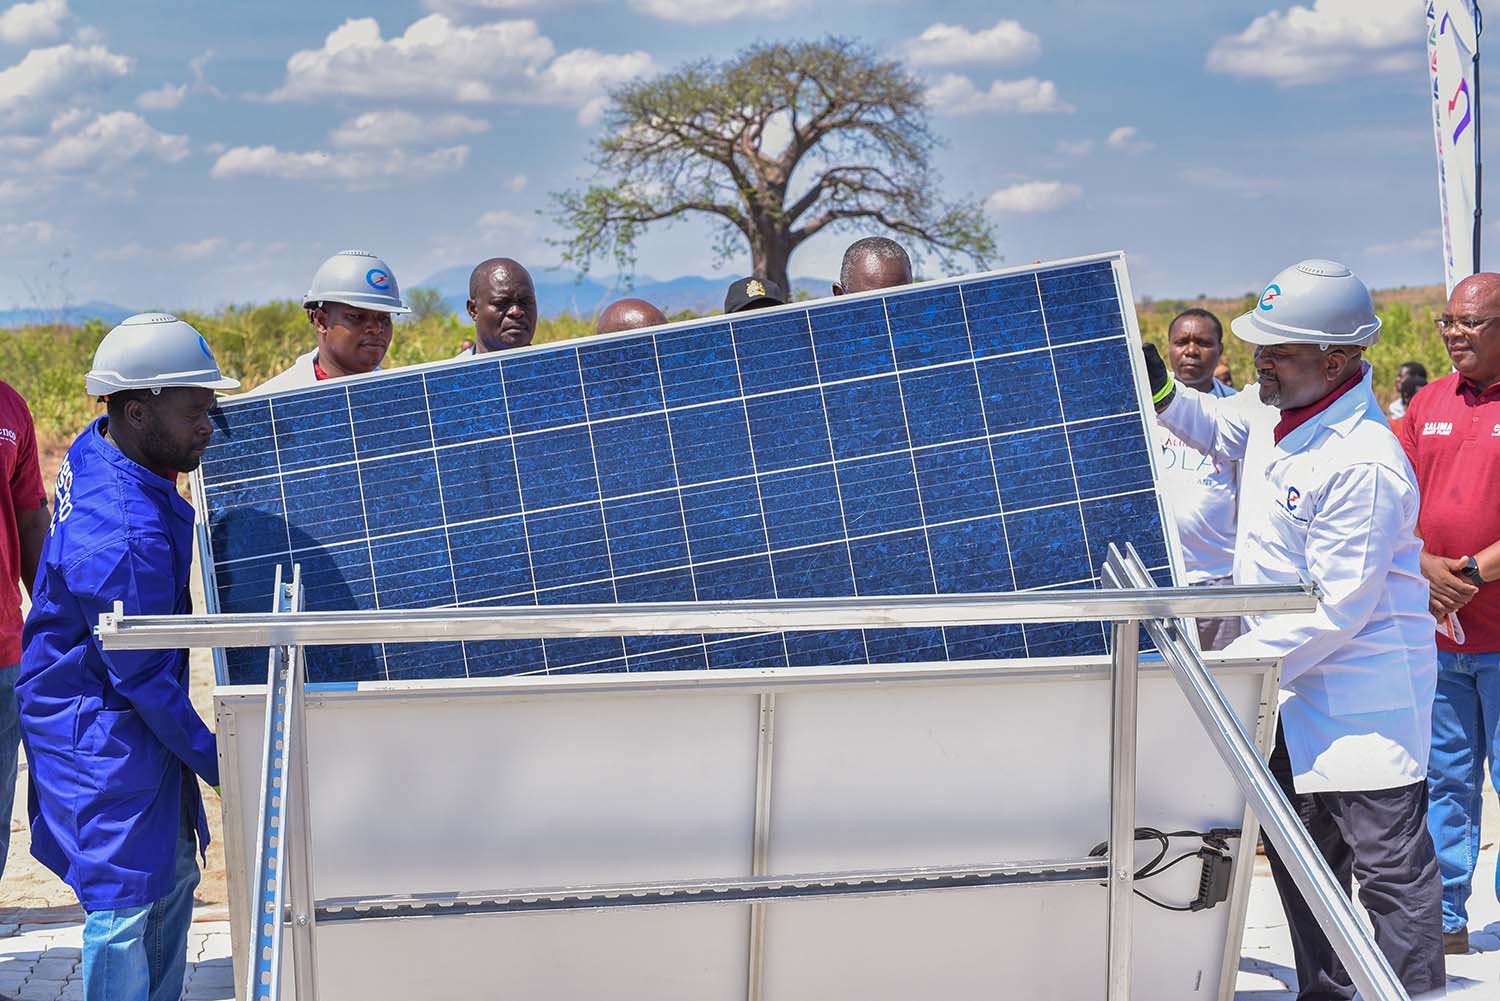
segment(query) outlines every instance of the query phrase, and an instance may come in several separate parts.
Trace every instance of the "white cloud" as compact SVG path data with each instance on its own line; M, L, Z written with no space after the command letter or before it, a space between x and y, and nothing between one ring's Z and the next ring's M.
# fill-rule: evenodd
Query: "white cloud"
M82 171L99 167L114 166L136 158L154 159L164 163L177 163L189 155L188 137L160 132L134 112L119 111L97 114L71 110L53 121L52 130L55 140L37 156L36 161L43 168L56 171Z
M239 146L229 149L219 156L210 173L214 178L261 177L295 180L316 180L362 182L437 175L461 169L468 159L469 146L461 145L414 154L401 149L361 149L332 152L316 150L304 152L284 151L268 144L256 147Z
M1059 140L1056 145L1056 152L1063 155L1072 156L1083 156L1093 152L1094 144L1093 140L1085 139L1076 141Z
M0 13L0 41L12 45L29 45L58 38L62 32L63 23L70 16L66 0L37 0L29 3L17 3Z
M1054 211L1067 204L1078 200L1082 194L1081 186L1071 183L1053 180L1021 182L995 191L985 200L986 210L997 213L1017 213L1034 214Z
M554 59L539 75L540 96L544 103L578 106L577 118L580 125L595 125L601 118L608 105L607 92L625 82L654 73L655 67L652 57L642 51L619 54L601 53L591 49L574 49Z
M534 229L535 220L529 215L506 209L499 209L483 213L478 220L478 227L488 235L513 235L517 233L528 234Z
M918 66L946 66L970 64L1008 65L1037 58L1041 51L1040 39L1015 20L1001 19L991 28L973 31L964 27L938 22L929 27L919 36L900 48L907 61Z
M1243 175L1215 166L1191 166L1182 169L1178 174L1182 180L1196 187L1233 194L1245 198L1254 199L1263 198L1281 186L1281 181L1273 177Z
M1208 70L1238 77L1266 79L1283 86L1306 84L1379 72L1416 72L1422 61L1424 5L1413 0L1314 0L1312 6L1297 5L1258 16L1240 34L1218 38L1206 56Z
M1437 250L1441 247L1441 234L1437 228L1430 228L1408 239L1374 244L1366 248L1365 253L1375 256L1381 256L1399 254L1419 254Z
M47 48L32 49L19 63L0 71L0 117L12 121L45 117L59 106L82 92L98 89L130 72L132 60L98 45L83 47L66 44Z
M1134 126L1122 126L1113 130L1106 139L1107 145L1114 149L1135 153L1145 152L1154 148L1154 144L1147 140L1139 138L1139 130Z
M184 100L188 89L186 85L179 85L163 84L161 87L144 92L137 97L135 102L138 107L144 110L169 110L178 107Z
M228 241L221 237L210 237L194 242L185 242L177 244L170 252L172 257L184 261L199 260L211 257L223 251Z
M525 174L517 174L507 183L511 191L515 192L519 192L527 186L528 178Z
M432 116L421 116L402 110L388 110L379 112L367 112L345 121L330 134L330 141L337 147L403 147L428 145L462 136L487 132L491 126L486 122L470 116L455 113Z
M504 13L552 9L569 4L569 0L423 0L422 4L426 9L460 19L476 19Z
M95 255L99 261L116 262L137 259L146 255L147 251L139 242L130 241L117 247L102 249Z
M28 221L19 223L8 223L0 224L0 238L9 241L23 241L31 243L47 243L54 242L62 232L53 224L46 221Z
M745 16L753 16L763 19L778 19L793 11L793 0L631 0L630 6L637 11L662 20L694 24L721 22Z
M623 82L656 71L650 55L640 51L612 55L582 48L557 55L554 45L531 20L509 20L469 26L455 24L444 14L432 14L411 24L402 35L385 40L374 18L350 19L329 34L320 49L298 51L288 59L285 83L270 95L272 100L295 100L345 96L368 99L372 91L465 103L507 102L575 107L585 125L596 121L605 106L605 91Z
M987 91L981 90L967 77L948 73L931 85L926 92L928 105L936 114L950 116L990 113L1071 113L1077 109L1060 99L1055 83L1031 77L1012 81L994 81Z

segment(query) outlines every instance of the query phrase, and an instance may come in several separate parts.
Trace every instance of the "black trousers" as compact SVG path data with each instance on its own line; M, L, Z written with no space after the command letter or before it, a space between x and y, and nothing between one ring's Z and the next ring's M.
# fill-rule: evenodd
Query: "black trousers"
M1442 936L1441 883L1434 846L1426 824L1427 788L1425 781L1385 790L1299 794L1294 791L1292 767L1279 723L1276 742L1269 767L1347 895L1351 892L1351 878L1359 880L1360 900L1371 919L1377 944L1411 996L1440 989L1446 984ZM1356 994L1350 978L1268 839L1265 850L1291 931L1299 988L1298 1001L1349 1001Z

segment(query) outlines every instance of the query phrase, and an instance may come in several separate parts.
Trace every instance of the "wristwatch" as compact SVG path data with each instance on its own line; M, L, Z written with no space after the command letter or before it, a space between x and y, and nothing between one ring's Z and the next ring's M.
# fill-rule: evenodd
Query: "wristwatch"
M1485 581L1480 573L1477 561L1473 556L1467 556L1463 567L1460 572L1462 576L1477 587L1483 585Z

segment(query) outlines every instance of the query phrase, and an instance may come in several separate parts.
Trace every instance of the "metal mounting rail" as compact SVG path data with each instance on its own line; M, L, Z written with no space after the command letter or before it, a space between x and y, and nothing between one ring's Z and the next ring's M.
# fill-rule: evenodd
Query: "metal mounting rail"
M1235 716L1195 647L1174 621L1146 620L1143 625L1167 663L1202 726L1271 840L1298 888L1365 1001L1409 1001L1408 995L1287 799ZM1105 577L1124 585L1149 586L1150 579L1133 545L1123 555L1112 545L1105 566Z
M206 615L123 615L122 606L100 616L97 633L105 649L231 648L289 645L341 645L373 643L649 635L980 625L1081 621L1120 621L1187 616L1224 616L1313 611L1318 595L1310 586L1268 585L1220 589L1163 587L956 595L759 600L558 606L543 608L522 606L279 613L241 613Z
M1000 863L972 866L901 868L675 882L655 882L526 889L487 892L418 894L399 896L331 898L315 902L317 922L534 911L758 901L860 894L897 894L917 891L1067 882L1102 883L1108 879L1108 867L1104 858L1092 857L1082 859Z

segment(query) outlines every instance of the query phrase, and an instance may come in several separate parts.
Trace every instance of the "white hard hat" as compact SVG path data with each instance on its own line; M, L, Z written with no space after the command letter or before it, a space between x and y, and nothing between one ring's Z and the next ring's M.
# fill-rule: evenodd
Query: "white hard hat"
M345 250L334 255L321 264L302 300L305 308L326 301L337 302L361 308L396 314L410 313L410 309L402 301L394 274L381 258L363 250Z
M1230 323L1234 334L1251 344L1307 343L1369 347L1377 342L1381 325L1367 286L1344 265L1329 260L1309 259L1283 270L1267 285L1255 307Z
M239 387L239 382L222 374L211 349L200 333L189 324L165 313L141 313L128 317L106 334L96 351L92 369L86 374L86 390L90 395L101 396L120 391L174 387L191 387L230 391Z

